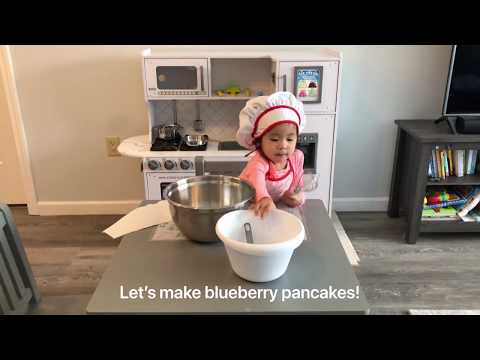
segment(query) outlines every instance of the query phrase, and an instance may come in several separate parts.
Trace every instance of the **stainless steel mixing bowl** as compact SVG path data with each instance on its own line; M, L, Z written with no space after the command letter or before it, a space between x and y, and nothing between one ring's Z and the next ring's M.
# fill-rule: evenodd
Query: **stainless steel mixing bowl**
M204 145L208 143L208 135L185 135L184 138L184 140L187 145L188 146L195 147L199 147Z
M219 175L208 175L192 177L180 180L171 184L166 188L165 193L173 220L181 232L189 239L200 242L213 242L220 241L216 234L215 229L216 223L221 216L233 210L244 209L248 208L251 203L255 198L255 189L247 182L240 179L241 178Z

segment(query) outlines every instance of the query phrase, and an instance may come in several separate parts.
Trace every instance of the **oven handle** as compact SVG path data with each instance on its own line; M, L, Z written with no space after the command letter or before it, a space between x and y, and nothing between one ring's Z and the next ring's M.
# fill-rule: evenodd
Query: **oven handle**
M202 166L203 173L200 175L222 175L238 177L241 173L245 167L248 162L248 159L246 159L242 156L243 157L209 157L204 160Z

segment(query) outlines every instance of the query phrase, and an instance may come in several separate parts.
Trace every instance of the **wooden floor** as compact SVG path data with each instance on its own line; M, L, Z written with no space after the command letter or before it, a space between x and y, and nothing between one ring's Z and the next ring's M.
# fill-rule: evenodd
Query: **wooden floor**
M408 309L480 309L480 236L476 234L423 234L416 245L408 245L403 241L404 219L391 219L384 213L337 213L360 258L360 265L354 269L374 314L405 314ZM119 243L101 232L122 216L29 216L25 206L13 206L12 210L43 299L41 305L31 313L36 314L83 314L93 292Z
M339 217L348 235L360 258L360 264L355 271L368 300L376 313L405 313L409 309L480 309L480 235L473 233L464 233L442 234L437 233L421 234L416 244L406 244L403 237L406 224L404 218L390 218L384 213L340 213Z

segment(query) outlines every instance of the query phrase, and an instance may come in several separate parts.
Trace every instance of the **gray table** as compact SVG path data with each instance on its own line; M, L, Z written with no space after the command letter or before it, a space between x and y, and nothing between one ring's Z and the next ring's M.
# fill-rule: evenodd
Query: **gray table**
M202 244L187 240L159 241L151 241L156 227L148 228L125 236L95 291L87 308L88 314L154 313L175 314L200 313L288 313L319 314L323 313L362 314L368 313L368 304L324 206L321 200L307 200L304 209L304 220L308 233L308 238L295 250L286 273L279 279L266 283L253 283L242 279L233 272L226 254L223 243ZM200 299L158 299L160 289L180 292L185 286L189 289L199 289ZM262 292L266 289L277 290L276 298L271 302L272 298L234 299L234 294L239 288L243 290L255 289ZM149 299L146 292L143 299L135 298L122 299L121 295L128 296L128 290L146 286L156 291L156 299ZM210 290L217 289L233 291L228 299L206 299L205 286ZM294 289L298 289L297 294L304 292L304 299L282 299L282 292L286 295L289 291L294 294ZM352 291L358 289L358 296L349 299L340 289ZM318 296L327 294L330 286L330 299L319 299ZM307 298L307 291L318 299Z

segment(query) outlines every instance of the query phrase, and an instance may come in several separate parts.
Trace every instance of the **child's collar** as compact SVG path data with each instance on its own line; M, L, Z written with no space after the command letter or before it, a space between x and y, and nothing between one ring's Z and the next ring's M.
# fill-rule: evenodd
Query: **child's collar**
M272 160L268 159L269 165L269 167L274 169L276 171L282 171L288 169L290 162L289 158L287 158L287 160L283 168L281 169L277 169L275 164Z
M270 160L268 162L269 168L267 174L267 179L271 181L277 181L282 180L288 176L289 176L291 172L295 177L294 171L290 158L287 159L288 170L282 175L278 177L275 177L271 170L272 170L272 165L270 164L274 163ZM273 168L274 172L281 171L283 170L277 170Z

